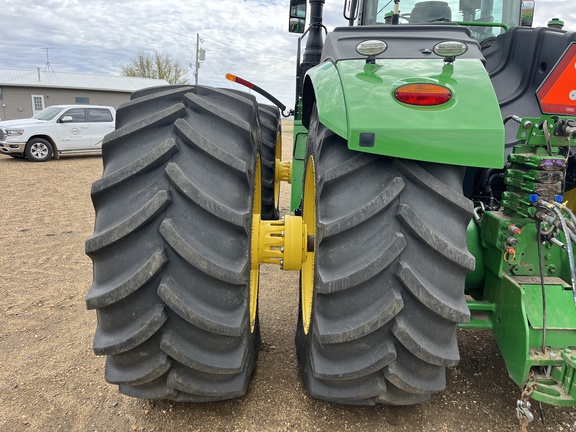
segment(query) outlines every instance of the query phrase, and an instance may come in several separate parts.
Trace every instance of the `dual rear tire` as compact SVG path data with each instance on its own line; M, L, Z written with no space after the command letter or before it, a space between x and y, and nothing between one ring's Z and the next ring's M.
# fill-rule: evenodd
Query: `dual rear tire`
M256 362L260 339L250 255L255 208L259 208L262 219L278 219L278 204L274 178L280 122L278 110L258 104L251 95L220 89L187 86L162 88L135 93L132 100L117 111L117 130L106 137L103 145L104 173L91 189L96 216L94 234L86 241L86 252L93 259L94 279L86 299L88 309L95 309L98 317L93 351L106 357L105 380L118 385L122 393L139 398L202 402L243 396ZM298 357L308 391L314 397L346 404L410 404L419 402L445 387L445 367L457 363L456 325L469 317L463 294L465 276L475 265L466 248L466 227L471 215L471 203L461 195L462 168L412 162L349 151L345 141L323 126L314 110L308 139L307 164L305 191L315 191L303 215L315 235L315 259L304 276L296 341ZM260 194L256 172L260 159L262 165ZM261 206L255 206L254 197L261 197Z
M345 404L369 405L378 404L407 405L421 402L445 388L445 367L457 364L459 357L456 335L457 324L470 320L464 294L465 275L474 269L475 261L466 248L466 228L472 214L472 204L461 193L464 168L404 160L350 151L346 141L321 124L314 108L308 134L306 170L314 169L313 175L305 174L303 218L310 219L306 213L307 193L314 192L315 240L315 259L313 281L302 272L301 291L310 294L311 299L301 296L300 315L296 336L297 353L307 389L313 397ZM314 188L306 187L309 180L314 181Z
M94 234L86 241L86 252L93 259L94 279L86 299L88 308L97 310L98 322L93 346L95 353L107 356L105 375L107 382L118 384L121 393L139 398L197 402L223 400L245 394L255 364L260 342L258 322L250 323L250 252L255 175L261 137L257 102L252 96L205 87L169 87L137 94L117 111L117 130L106 136L103 146L104 176L92 185L92 199L96 213Z

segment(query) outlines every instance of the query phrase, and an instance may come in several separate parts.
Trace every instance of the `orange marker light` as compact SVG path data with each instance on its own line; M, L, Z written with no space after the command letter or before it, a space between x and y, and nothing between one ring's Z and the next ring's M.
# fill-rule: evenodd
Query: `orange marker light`
M408 84L397 88L394 93L394 97L400 102L412 105L425 106L432 106L444 104L452 99L452 93L448 88L435 84L423 84Z
M235 82L239 84L247 87L251 89L255 88L254 84L250 83L250 82L243 79L234 75L230 74L226 74L226 78L231 81Z

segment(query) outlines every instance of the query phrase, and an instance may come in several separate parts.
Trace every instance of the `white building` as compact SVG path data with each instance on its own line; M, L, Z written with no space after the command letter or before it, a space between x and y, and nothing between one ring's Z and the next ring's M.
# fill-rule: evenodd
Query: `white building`
M109 105L116 108L122 103L129 100L130 94L134 91L149 87L168 85L165 80L120 76L97 75L74 73L65 73L49 71L12 69L0 68L0 119L5 120L28 118L46 107L51 105L74 104Z

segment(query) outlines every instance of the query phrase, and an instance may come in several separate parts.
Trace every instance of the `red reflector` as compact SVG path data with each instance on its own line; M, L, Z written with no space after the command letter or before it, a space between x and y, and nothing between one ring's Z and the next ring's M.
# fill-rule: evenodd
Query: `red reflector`
M576 44L572 43L538 89L536 94L543 113L549 114L572 115L576 114Z
M451 100L452 94L449 89L440 85L432 84L407 84L396 89L394 93L395 98L400 102L412 105L427 106L431 106L443 104Z

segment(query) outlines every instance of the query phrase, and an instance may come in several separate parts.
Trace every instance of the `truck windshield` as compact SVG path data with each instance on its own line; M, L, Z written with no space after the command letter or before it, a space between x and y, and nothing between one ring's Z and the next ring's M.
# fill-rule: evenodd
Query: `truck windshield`
M520 22L522 0L455 0L433 1L411 0L401 0L399 5L400 11L400 23L421 23L451 21L468 22L503 23L509 27L518 26ZM394 0L365 0L362 20L364 25L382 24L387 23L394 6ZM474 38L480 41L497 35L503 30L499 27L485 26L469 26Z
M32 117L34 119L47 121L51 120L62 111L62 108L54 107L49 107L41 111Z

